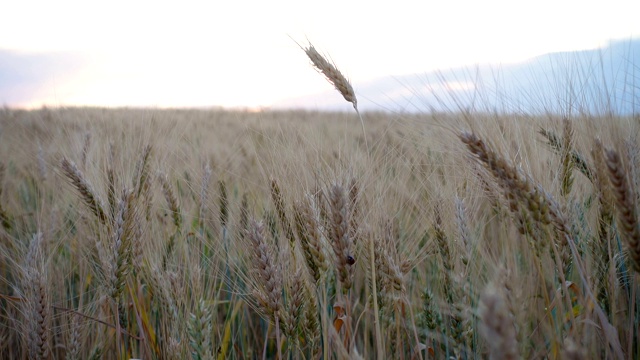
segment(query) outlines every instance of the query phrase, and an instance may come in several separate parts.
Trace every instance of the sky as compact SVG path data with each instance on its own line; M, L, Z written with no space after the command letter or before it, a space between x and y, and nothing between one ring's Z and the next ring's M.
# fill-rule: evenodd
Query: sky
M331 58L357 89L359 83L379 78L485 63L514 63L544 53L596 48L614 39L640 38L640 0L580 1L545 0L523 1L369 1L191 1L171 2L149 1L111 1L107 2L67 0L51 1L20 0L0 4L3 16L0 22L0 104L24 107L83 105L97 106L222 107L264 108L290 99L324 92L331 87L311 66L298 44L305 46L310 40L318 50Z

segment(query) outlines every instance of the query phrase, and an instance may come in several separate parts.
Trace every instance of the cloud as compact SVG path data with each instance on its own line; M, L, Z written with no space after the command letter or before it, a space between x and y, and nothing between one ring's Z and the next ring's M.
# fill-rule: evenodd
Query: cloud
M29 106L46 94L55 93L57 88L63 88L65 83L72 78L85 67L87 59L79 53L61 52L39 53L29 53L0 49L0 104L5 104L11 106Z

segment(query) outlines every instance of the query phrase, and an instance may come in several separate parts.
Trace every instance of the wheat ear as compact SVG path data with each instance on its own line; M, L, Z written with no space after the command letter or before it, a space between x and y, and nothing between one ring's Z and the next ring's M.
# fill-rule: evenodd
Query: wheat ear
M357 99L353 88L350 82L336 67L317 51L313 45L310 43L308 47L303 49L315 68L325 76L325 77L343 97L348 102L352 104L360 120L364 137L365 145L368 152L368 147L364 122L357 106Z
M12 223L8 214L4 208L3 207L1 201L0 202L0 224L7 230L11 230L12 226ZM4 163L0 162L0 201L1 199L3 190L3 186L2 184L4 179L5 173L5 167Z
M84 141L81 156L81 164L82 168L86 170L86 164L90 147L91 145L91 141L92 137L90 132L86 132L84 137Z
M614 191L618 216L618 223L623 236L628 246L634 269L640 273L640 224L638 220L638 213L635 201L636 197L633 189L629 184L628 178L620 157L616 151L612 150L607 150L605 156L605 160L609 173L609 178Z
M110 276L111 287L110 294L113 300L118 304L120 295L123 293L127 277L132 268L132 254L133 238L136 230L135 211L134 197L132 192L126 189L122 193L122 197L114 220L113 239L111 246L112 259L114 266Z
M174 192L172 187L166 174L160 174L159 179L162 187L162 191L172 214L172 218L175 226L178 232L181 230L182 224L182 218L180 206Z
M211 336L212 330L212 315L206 304L204 299L200 299L195 306L195 313L191 313L189 321L187 324L187 330L192 357L194 359L214 359L211 352L212 348Z
M259 306L263 313L270 316L274 319L278 318L278 313L282 307L282 287L283 281L281 272L276 264L272 251L267 243L264 233L264 224L255 220L251 220L249 226L247 233L247 237L251 243L254 255L253 265L258 277L258 281L259 285L254 294L258 299Z
M51 335L50 331L51 323L50 303L48 274L46 270L42 233L37 233L33 237L29 245L28 252L25 259L23 286L25 290L24 314L28 317L25 321L29 348L29 358L36 359L47 359L51 358Z
M322 244L323 240L321 236L319 224L309 196L306 196L303 201L294 203L294 216L296 228L302 248L305 259L311 274L317 283L327 269L327 266Z
M295 249L295 239L293 231L290 223L286 214L285 202L276 179L272 179L270 187L272 200L276 208L276 211L282 227L285 236L289 241L292 249Z
M98 219L104 224L106 224L107 217L105 214L104 207L100 199L89 182L84 177L84 176L74 163L64 158L61 165L63 171L78 191L86 204Z
M353 251L353 245L349 230L349 213L347 203L348 203L344 188L339 185L334 185L330 191L331 222L331 242L335 255L335 262L343 292L345 293L351 288L353 281L354 269L353 265L355 261Z
M569 236L571 232L568 221L553 198L529 177L495 152L481 139L474 134L463 132L459 136L463 143L467 145L469 151L475 155L493 175L503 189L505 196L508 200L512 211L517 214L525 210L529 216L542 225L551 225L561 233L559 246L562 258L559 266L563 266L565 271L568 269L572 260L565 234ZM520 201L524 204L525 208L521 208Z
M518 346L516 336L516 329L512 319L509 315L508 308L505 304L504 298L495 287L490 285L481 295L480 304L480 315L482 322L480 326L482 334L489 345L490 359L503 359L507 360L519 358L518 351Z
M564 359L569 360L580 360L587 359L586 353L584 348L583 348L572 339L567 337L564 341L562 354Z
M323 74L326 78L344 98L348 102L352 103L353 107L357 112L357 101L355 93L352 86L346 77L331 63L324 58L315 48L311 43L304 50L316 69Z

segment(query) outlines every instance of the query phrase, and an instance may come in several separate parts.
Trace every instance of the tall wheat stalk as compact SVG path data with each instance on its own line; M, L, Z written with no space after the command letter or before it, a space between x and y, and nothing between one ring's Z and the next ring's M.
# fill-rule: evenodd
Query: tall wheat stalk
M605 154L605 159L607 167L609 171L609 178L615 195L618 218L618 223L622 234L626 242L635 271L640 273L640 223L638 219L638 211L636 205L636 197L634 189L629 183L627 172L618 153L613 150L607 150Z
M350 82L336 67L317 51L313 45L310 43L308 47L303 49L315 68L325 76L325 77L343 97L348 102L352 104L358 116L361 123L365 145L367 152L369 151L365 127L363 119L358 109L356 96L353 88Z

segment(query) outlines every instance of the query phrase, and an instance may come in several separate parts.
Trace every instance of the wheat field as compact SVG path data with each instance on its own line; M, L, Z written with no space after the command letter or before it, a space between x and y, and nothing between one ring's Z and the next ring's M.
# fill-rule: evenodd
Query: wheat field
M354 113L295 111L238 112L219 110L65 108L30 110L3 108L0 115L0 358L7 359L352 359L518 359L638 358L640 235L637 205L640 174L639 119L625 116L495 114L466 111L422 114L358 113L355 98L344 96L356 108Z

